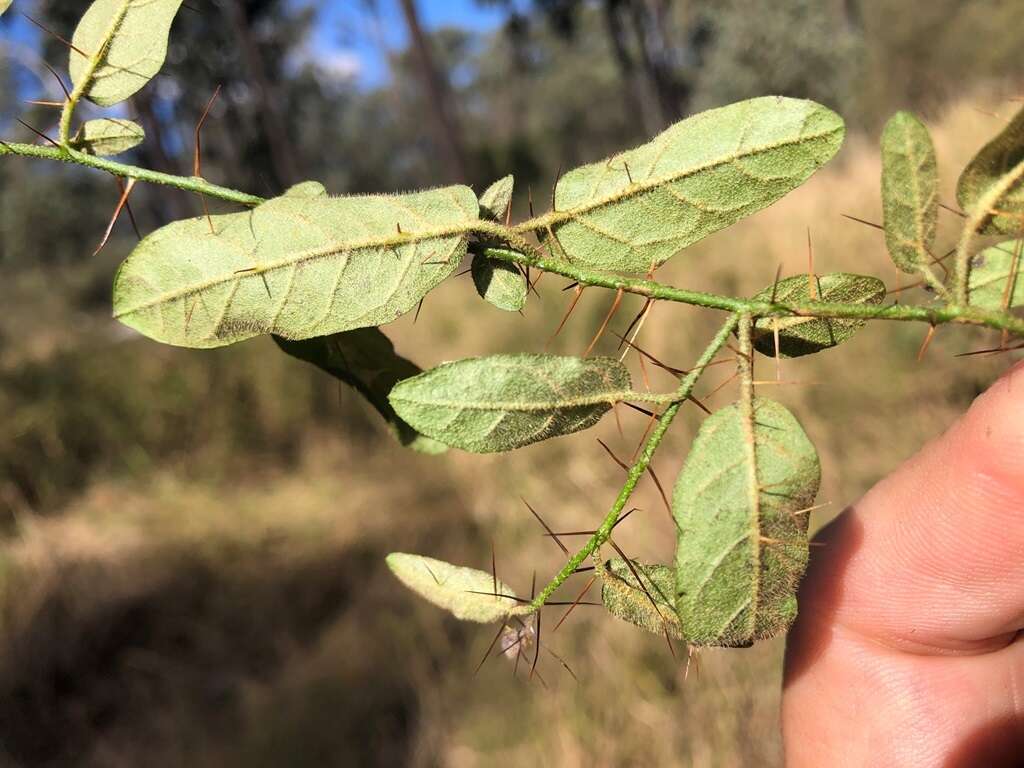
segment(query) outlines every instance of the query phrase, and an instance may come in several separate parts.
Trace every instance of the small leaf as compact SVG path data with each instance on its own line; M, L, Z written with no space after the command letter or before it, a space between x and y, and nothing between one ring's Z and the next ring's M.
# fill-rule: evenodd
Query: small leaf
M307 198L311 198L328 197L327 191L323 184L317 181L306 181L295 184L284 192L284 196Z
M722 409L703 422L674 488L673 509L678 528L676 564L676 609L689 642L696 645L743 646L785 630L796 616L796 589L808 560L807 509L812 505L820 484L820 467L816 451L794 416L779 403L761 398L754 400L754 424L747 425L738 404ZM748 426L754 436L754 451L748 445ZM756 469L756 489L752 484Z
M607 610L616 617L656 634L662 635L667 631L669 635L680 639L684 638L674 606L675 582L675 569L661 564L646 565L633 560L633 567L640 576L643 588L630 568L623 559L612 559L606 563L602 576L602 601Z
M71 142L73 147L87 154L99 156L112 156L129 150L143 142L146 134L141 126L129 120L114 118L88 120L81 126Z
M497 581L495 597L495 582L492 574L472 568L458 566L436 559L405 553L392 553L387 556L386 561L390 569L403 584L431 603L447 610L460 620L487 623L501 621L513 614L526 612L514 599L515 593L501 581Z
M972 211L999 183L1008 182L1004 192L991 201L990 209L991 215L980 230L981 234L994 234L1013 235L1024 234L1024 172L1017 171L1012 179L1006 176L1024 160L1024 108L1016 114L1011 122L974 157L962 173L957 186L957 199L964 211Z
M618 361L610 358L583 358L525 354L491 356L447 363L398 384L391 392L390 401L398 414L417 430L450 446L477 453L506 451L553 437L569 434L592 426L619 400L629 393L630 381L628 370Z
M899 112L888 121L882 135L882 194L886 243L892 259L903 272L914 273L920 265L929 265L933 260L932 252L935 241L938 212L938 174L935 150L928 129L915 116L907 112Z
M165 60L171 24L183 0L95 0L81 19L73 36L70 57L70 72L74 88L84 87L83 95L99 106L110 106L131 97L159 72Z
M388 395L395 384L422 372L418 366L397 354L390 339L377 328L363 328L327 336L295 341L273 337L278 346L287 354L314 365L357 390L380 414L388 424L390 430L401 443L423 453L438 454L447 450L446 446L420 434L399 418L388 401Z
M1017 240L1004 242L986 249L974 258L970 275L969 290L969 304L994 312L1024 306L1024 241Z
M528 289L525 276L512 264L478 254L474 256L471 267L473 281L479 295L494 306L505 311L517 312L525 306Z
M497 181L480 195L481 218L504 222L507 210L511 202L514 186L514 177L509 175Z
M752 335L754 347L764 355L775 356L774 328L779 327L780 356L797 357L818 352L835 346L849 339L866 324L866 320L842 318L786 317L782 318L761 318L755 324ZM881 305L887 292L883 282L874 277L843 273L832 273L815 277L813 296L809 275L799 275L784 279L758 293L753 299L760 301L770 301L774 295L776 302L803 305L812 301L872 305Z
M541 218L555 236L551 248L577 265L639 274L663 263L682 249L771 204L801 184L834 155L843 141L844 123L838 115L815 102L767 96L708 111L675 124L647 144L594 164L583 166L562 176L555 189L555 210Z
M114 283L114 317L156 340L187 347L217 347L267 333L298 340L387 323L413 308L431 290L456 270L466 251L467 234L477 220L479 205L469 187L452 187L405 195L336 197L309 196L318 189L308 184L246 212L176 221L145 238L121 266Z

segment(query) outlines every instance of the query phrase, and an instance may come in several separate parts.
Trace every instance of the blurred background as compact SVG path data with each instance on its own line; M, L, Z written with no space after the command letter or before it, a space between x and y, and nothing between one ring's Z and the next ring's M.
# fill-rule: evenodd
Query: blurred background
M499 576L522 594L560 568L561 556L523 506L524 497L558 530L590 528L604 515L623 477L594 437L628 460L642 436L647 418L627 411L586 433L499 456L423 456L402 450L359 396L260 339L217 351L174 350L141 338L110 320L109 284L136 237L123 216L107 249L92 257L120 193L112 178L78 169L5 157L0 171L0 766L491 766L776 766L782 640L743 650L702 652L685 678L663 642L585 606L544 641L573 671L544 652L533 683L500 657L473 674L493 632L453 621L399 586L383 565L388 550L415 551L487 569L494 542ZM958 170L1015 109L1022 85L1020 3L1007 0L362 0L188 0L173 28L167 66L122 112L142 122L149 137L129 161L164 171L190 175L194 126L217 84L224 87L204 131L204 176L219 183L269 196L307 177L322 180L334 194L404 190L461 180L480 190L506 172L517 176L514 216L527 216L527 192L544 209L556 172L640 142L692 112L764 93L813 98L843 113L850 136L838 159L783 202L687 250L659 272L659 280L694 288L744 295L806 268L809 232L817 270L877 273L896 291L906 286L888 260L880 233L840 214L880 222L878 130L893 110L916 109L934 130L949 205ZM818 526L946 426L1010 361L953 355L999 342L984 332L943 328L920 362L923 327L877 324L840 349L782 365L785 384L764 392L792 406L819 447L825 469ZM430 294L416 323L407 315L385 329L401 353L425 367L463 356L544 349L570 298L561 279L545 278L522 316L500 312L480 300L466 276ZM66 73L67 49L14 11L0 19L0 138L33 141L15 117L51 132L56 112L24 101L62 97L43 60ZM638 342L670 365L686 367L721 320L713 312L657 305ZM673 530L655 486L646 479L618 539L632 557L670 562ZM131 202L141 232L201 211L195 196L139 185ZM611 295L591 289L550 349L580 355L610 306ZM69 39L86 0L15 0L13 6ZM671 484L701 417L695 407L678 420L653 466ZM701 386L709 406L721 407L735 396L722 369ZM621 333L640 307L628 298L610 328ZM943 237L953 241L958 217L943 212ZM893 294L899 300L928 301L918 288ZM666 392L673 380L652 372L652 387ZM608 333L598 351L615 355L617 340ZM570 601L584 584L573 579L563 592Z

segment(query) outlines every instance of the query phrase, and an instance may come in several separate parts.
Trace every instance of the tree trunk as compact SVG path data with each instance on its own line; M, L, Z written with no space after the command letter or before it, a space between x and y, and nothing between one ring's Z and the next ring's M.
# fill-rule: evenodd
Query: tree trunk
M630 0L604 0L603 7L606 30L619 71L622 84L624 106L630 114L640 116L643 126L643 133L648 136L654 134L661 126L661 118L652 108L651 100L645 97L645 88L627 44L620 11Z
M467 167L459 123L452 105L448 85L437 68L428 40L421 25L414 0L400 0L410 39L410 43L417 60L420 74L430 105L430 117L437 147L443 158L446 178L451 181L464 181L468 179Z
M258 95L260 120L270 148L270 159L277 183L283 188L299 181L299 174L295 157L279 107L280 102L268 77L262 55L251 33L247 12L242 0L229 0L224 6L242 52L248 79Z

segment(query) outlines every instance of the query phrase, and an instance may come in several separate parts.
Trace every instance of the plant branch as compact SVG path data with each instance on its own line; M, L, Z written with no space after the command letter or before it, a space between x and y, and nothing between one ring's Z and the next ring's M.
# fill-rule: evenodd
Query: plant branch
M0 142L0 155L15 155L53 160L71 164L75 164L107 172L123 178L131 178L146 182L203 194L210 197L247 206L254 206L264 202L263 198L243 192L213 184L199 177L186 177L163 173L121 163L100 157L85 154L66 148L60 149L29 144Z
M994 212L1003 196L1013 187L1024 179L1024 160L1021 160L981 197L973 207L964 228L957 249L955 267L955 296L957 304L966 307L969 302L969 291L971 246L976 235L980 232Z
M566 581L586 559L608 540L613 528L635 489L640 479L649 466L653 456L682 405L689 396L706 368L726 343L737 324L738 316L733 314L721 328L701 355L696 365L682 381L674 396L674 400L660 416L640 455L629 469L626 481L613 505L597 530L584 546L570 559L549 584L545 586L530 604L532 611L541 608L554 591Z

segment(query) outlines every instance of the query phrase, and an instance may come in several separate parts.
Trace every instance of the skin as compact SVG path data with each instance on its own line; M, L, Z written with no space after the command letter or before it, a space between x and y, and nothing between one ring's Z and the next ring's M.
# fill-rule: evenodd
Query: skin
M1023 362L993 385L945 435L934 441L821 532L800 597L800 617L788 640L782 716L786 766L884 766L888 768L950 768L1024 766L1024 366Z

